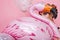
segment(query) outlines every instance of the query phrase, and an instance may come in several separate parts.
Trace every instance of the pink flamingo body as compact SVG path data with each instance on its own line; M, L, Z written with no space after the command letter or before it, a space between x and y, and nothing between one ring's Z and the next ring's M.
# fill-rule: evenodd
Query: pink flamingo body
M46 18L45 18L40 15L36 13L34 13L34 9L35 7L38 11L42 11L44 9L45 5L38 3L40 4L33 5L30 9L30 13L31 17L25 17L14 21L5 28L3 32L9 34L10 35L17 40L52 40L53 35L55 37L60 37L60 35L57 28L55 24Z

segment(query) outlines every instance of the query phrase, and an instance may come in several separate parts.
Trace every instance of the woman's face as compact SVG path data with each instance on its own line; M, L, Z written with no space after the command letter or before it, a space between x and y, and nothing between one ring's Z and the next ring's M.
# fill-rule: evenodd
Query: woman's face
M47 13L41 13L42 16L47 18L51 20L52 21L53 21L53 17L52 13L51 13L45 12Z

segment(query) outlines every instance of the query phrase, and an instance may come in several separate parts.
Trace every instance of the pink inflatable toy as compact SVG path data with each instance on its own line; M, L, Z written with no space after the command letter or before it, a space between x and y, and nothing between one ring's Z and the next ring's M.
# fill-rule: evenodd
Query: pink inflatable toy
M19 19L18 19L14 21L10 24L4 29L3 33L5 33L11 36L16 40L53 40L53 37L55 37L58 38L56 37L60 38L60 35L58 30L56 26L53 22L46 18L41 16L41 15L38 14L34 12L34 9L37 9L37 11L41 11L45 8L45 4L38 3L38 4L32 6L29 11L30 11L30 13L31 17L26 17ZM12 40L12 38L10 36L11 39ZM10 39L6 39L9 40L10 40ZM3 34L3 36L4 36L4 35ZM7 35L7 37L8 37L8 36Z

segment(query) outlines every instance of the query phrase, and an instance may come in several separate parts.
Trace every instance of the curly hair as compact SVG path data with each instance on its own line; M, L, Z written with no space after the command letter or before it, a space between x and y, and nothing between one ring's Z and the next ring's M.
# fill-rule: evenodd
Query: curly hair
M51 12L53 14L53 18L56 19L57 17L58 12L57 7L53 4L51 4L53 5L47 4L53 8L50 10L50 14Z

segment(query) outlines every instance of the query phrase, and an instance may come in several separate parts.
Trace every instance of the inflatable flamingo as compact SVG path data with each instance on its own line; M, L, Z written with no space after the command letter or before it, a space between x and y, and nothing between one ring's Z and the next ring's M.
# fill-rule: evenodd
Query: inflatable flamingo
M24 18L18 19L12 22L11 24L10 24L6 27L2 33L8 34L6 35L7 37L6 38L9 37L9 36L7 36L7 35L10 35L10 39L7 39L7 40L10 40L11 39L11 40L52 40L53 37L57 37L60 38L60 35L58 30L56 26L53 22L48 19L38 14L39 14L34 12L34 9L36 9L38 12L44 10L45 7L45 4L41 4L41 3L36 4L31 7L29 11L31 16L31 17L24 17ZM2 37L3 40L5 40L3 39L4 37ZM4 35L1 35L4 36ZM0 36L1 37L1 36ZM14 39L13 39L14 38Z

